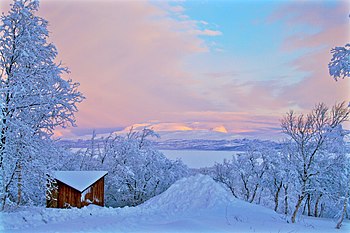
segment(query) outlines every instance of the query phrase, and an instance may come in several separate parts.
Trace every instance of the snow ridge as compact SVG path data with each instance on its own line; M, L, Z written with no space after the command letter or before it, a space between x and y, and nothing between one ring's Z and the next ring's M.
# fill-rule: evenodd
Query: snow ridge
M236 201L236 200L229 191L224 188L221 184L215 182L210 176L200 174L184 178L176 182L167 190L161 194L152 198L140 206L145 210L154 211L171 214L181 212L193 212L193 210L199 210L211 208L221 208L231 204Z

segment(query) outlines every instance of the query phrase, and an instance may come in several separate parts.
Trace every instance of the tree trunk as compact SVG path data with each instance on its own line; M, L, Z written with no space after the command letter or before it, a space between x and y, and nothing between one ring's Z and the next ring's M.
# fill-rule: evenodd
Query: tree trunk
M325 203L323 203L321 204L321 208L319 216L320 217L324 216L323 215L323 214L325 207Z
M285 215L289 214L288 213L288 207L289 209L288 202L288 185L283 185L284 189L284 196L285 194L284 199L284 208L285 206L284 211Z
M16 172L16 171L15 169L12 173L10 178L7 184L5 186L5 182L3 180L4 184L3 183L4 187L4 194L2 202L2 210L4 210L5 209L6 201L9 196L9 188L11 184L14 179Z
M277 192L276 190L274 201L275 199L275 206L274 211L277 212L279 204L279 194L282 187L282 181L278 187L277 188Z
M1 109L2 113L2 117L3 116L1 121L2 125L0 137L0 168L2 168L3 164L3 155L6 143L6 136L8 127L7 124L7 118L10 113L9 114L9 110L8 106L10 102L10 95L8 90L6 93L6 97L5 106ZM8 79L6 83L7 85L8 83Z
M312 195L308 194L307 199L307 204L308 212L308 216L312 216L311 211L311 196Z
M349 195L349 186L345 196L344 201L343 210L341 216L338 221L336 227L338 229L340 229L342 225L345 215L347 211L347 207Z
M295 223L297 213L300 207L305 196L306 195L300 195L298 199L297 203L295 207L295 210L294 211L291 219L292 223Z
M302 215L306 215L306 213L307 201L305 201L303 208Z
M319 217L318 212L318 207L320 200L322 196L322 194L320 194L316 200L314 210L314 215L315 217Z
M1 210L4 211L6 203L6 201L8 193L7 194L6 189L5 180L1 181L3 182L3 191L4 193L2 198L4 198L1 200L2 202ZM5 177L2 173L4 179L4 177Z
M234 187L230 186L231 185L227 185L225 186L229 187L230 190L234 197L238 199L238 196L235 194Z
M7 193L6 193L3 195L2 204L1 210L4 211L5 209L7 197Z
M259 184L256 184L254 189L253 194L250 201L248 202L253 203L257 193L258 187L259 189Z
M245 182L245 178L243 174L241 172L241 178L244 185L245 193L246 191L245 196L245 201L249 202L250 193L246 180Z
M259 193L258 203L256 203L260 205L261 203L261 199L263 191L264 193L264 188L261 188L261 191Z
M21 166L19 162L18 164L17 173L18 181L17 186L18 190L17 199L17 206L19 206L21 202L22 186L22 181Z

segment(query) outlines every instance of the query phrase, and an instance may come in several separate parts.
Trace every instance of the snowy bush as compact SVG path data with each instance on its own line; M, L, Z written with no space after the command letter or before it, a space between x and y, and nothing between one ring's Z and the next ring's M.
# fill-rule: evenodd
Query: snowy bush
M105 185L106 205L115 207L128 206L135 206L142 203L150 198L163 192L172 184L179 179L188 175L190 170L179 160L172 161L168 159L160 152L152 147L152 145L146 138L157 135L150 129L144 129L139 132L130 131L129 135L123 136L112 136L97 140L94 135L88 148L78 151L75 155L66 157L66 162L62 163L62 168L70 170L107 170L108 174L105 179Z
M282 189L282 185L281 171L276 172L280 167L275 160L278 158L275 150L268 146L264 145L255 139L246 151L235 156L233 156L231 160L224 160L224 162L215 164L213 168L206 173L211 175L215 181L223 183L231 192L235 197L252 203L263 204L272 208L273 204L273 195L279 194Z

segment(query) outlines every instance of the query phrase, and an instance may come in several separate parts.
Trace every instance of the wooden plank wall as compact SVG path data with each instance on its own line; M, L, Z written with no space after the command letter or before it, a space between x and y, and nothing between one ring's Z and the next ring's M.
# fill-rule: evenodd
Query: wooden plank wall
M56 208L61 208L76 207L80 208L88 205L92 203L100 206L104 206L104 176L100 179L82 193L61 182L57 180L57 191L52 192L52 197L58 201L51 200L47 202L47 207Z
M76 207L80 208L82 207L81 202L81 193L78 191L74 189L59 181L57 181L58 185L58 201L57 199L58 204L57 207L60 208L66 208L68 207L66 203L67 203L72 207Z
M104 177L103 177L100 179L87 189L88 192L83 192L82 200L81 206L86 206L91 203L96 204L94 205L104 206Z

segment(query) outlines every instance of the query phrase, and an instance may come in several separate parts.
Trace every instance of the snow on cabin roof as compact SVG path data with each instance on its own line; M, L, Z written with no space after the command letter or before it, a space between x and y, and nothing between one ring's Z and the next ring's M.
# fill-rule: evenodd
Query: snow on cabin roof
M93 184L108 173L107 171L54 171L53 174L55 178L56 179L69 186L81 192L82 192L87 188Z

